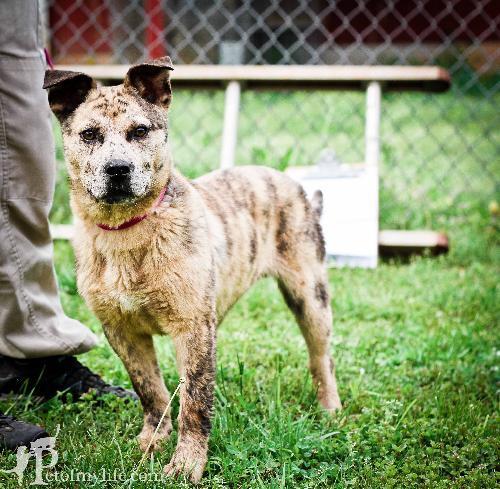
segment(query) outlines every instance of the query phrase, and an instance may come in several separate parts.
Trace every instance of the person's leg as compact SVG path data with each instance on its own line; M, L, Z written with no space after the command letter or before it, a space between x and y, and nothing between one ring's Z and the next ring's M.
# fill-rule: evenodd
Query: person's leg
M42 89L45 66L40 40L40 18L37 2L30 0L1 0L0 8L0 232L0 394L27 392L46 400L61 392L70 392L74 400L91 390L97 395L108 394L135 400L135 393L108 384L70 355L87 351L93 347L97 340L94 334L78 321L68 318L63 312L58 293L53 264L53 252L48 223L48 215L53 197L55 178L54 144L51 123L51 118L46 92ZM29 429L24 424L0 413L0 447L13 448L18 443L23 444L31 435L43 432Z
M96 338L85 326L64 316L58 296L52 261L52 246L48 225L48 218L53 192L55 172L53 140L48 102L42 87L45 66L40 47L40 21L37 2L32 0L1 0L0 5L0 260L0 393L19 392L26 388L31 392L36 384L47 397L61 390L68 390L77 395L93 387L102 392L113 392L111 388L70 356L47 356L87 351L95 344ZM20 446L28 446L32 441L49 436L42 427L20 421L0 412L0 449L14 450Z
M39 38L40 19L37 2L30 0L3 0L0 6L0 120L0 354L8 357L31 358L82 353L92 348L96 342L96 336L78 321L68 318L63 312L59 298L52 260L52 245L48 224L48 216L53 196L55 176L54 146L49 108L46 93L42 88L45 66Z

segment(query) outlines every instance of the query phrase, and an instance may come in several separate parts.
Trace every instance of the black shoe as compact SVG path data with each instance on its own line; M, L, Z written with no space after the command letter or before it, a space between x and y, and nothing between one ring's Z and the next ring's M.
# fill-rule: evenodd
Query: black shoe
M0 355L0 394L31 394L43 401L50 399L60 393L71 393L73 401L79 399L83 394L91 393L97 397L107 394L111 394L117 397L132 400L138 399L135 392L107 384L97 375L84 366L74 357L65 355L33 359L17 359Z
M48 433L42 428L36 425L20 421L11 416L6 415L0 412L0 450L6 450L4 449L15 451L20 446L26 446L29 448L30 443L38 439L48 437Z

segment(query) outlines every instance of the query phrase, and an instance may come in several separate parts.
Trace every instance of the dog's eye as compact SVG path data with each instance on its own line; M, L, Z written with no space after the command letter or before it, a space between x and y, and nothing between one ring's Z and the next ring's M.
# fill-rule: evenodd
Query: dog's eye
M88 141L92 141L96 139L97 137L97 131L93 129L87 129L83 131L80 134L83 140Z
M133 136L136 138L142 138L146 136L148 132L148 128L144 126L139 126L135 128L133 132Z

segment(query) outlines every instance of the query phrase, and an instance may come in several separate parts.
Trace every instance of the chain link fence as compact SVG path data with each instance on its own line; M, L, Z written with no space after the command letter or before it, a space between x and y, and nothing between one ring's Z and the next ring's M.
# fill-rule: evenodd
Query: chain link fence
M456 222L464 222L475 212L483 212L491 201L497 199L500 149L500 3L496 0L407 0L369 1L287 0L278 1L244 0L45 0L48 44L56 63L110 63L127 64L168 53L176 64L357 64L441 65L449 70L454 83L448 94L384 93L382 104L381 223L384 227L422 227L449 228ZM237 154L237 164L258 163L280 168L314 163L324 148L333 150L345 162L360 162L363 156L364 94L357 92L248 92L243 93ZM221 91L178 91L175 95L171 118L173 151L177 165L191 177L218 167L224 98Z

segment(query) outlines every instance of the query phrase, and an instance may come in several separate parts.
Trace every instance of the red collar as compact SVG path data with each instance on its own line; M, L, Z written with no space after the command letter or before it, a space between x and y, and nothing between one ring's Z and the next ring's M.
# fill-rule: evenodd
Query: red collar
M129 220L124 222L117 226L109 226L105 224L97 224L98 228L108 231L116 231L123 230L129 228L142 221L148 217L148 213L144 213L146 214L140 216L136 216ZM159 195L152 208L154 209L160 205L167 191L167 186L162 189Z

